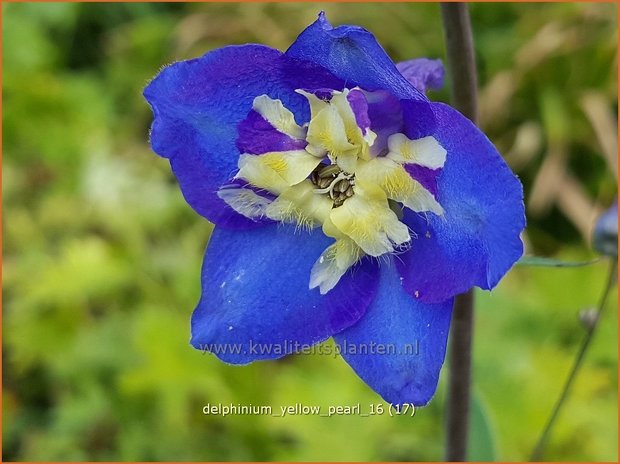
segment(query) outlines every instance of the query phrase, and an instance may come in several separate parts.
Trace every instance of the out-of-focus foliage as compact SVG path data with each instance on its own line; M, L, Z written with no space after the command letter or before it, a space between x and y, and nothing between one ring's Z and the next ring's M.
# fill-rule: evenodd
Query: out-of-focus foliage
M442 457L443 379L436 399L413 417L203 416L202 406L209 403L271 405L277 413L279 406L361 404L362 410L381 400L339 359L325 356L299 356L242 367L228 366L189 347L189 316L199 294L199 264L212 227L185 204L166 163L152 154L146 142L151 114L140 91L163 64L231 43L262 42L283 50L323 7L334 23L358 23L373 31L396 61L416 56L443 57L443 40L437 4L49 4L3 4L3 308L3 459L10 460L434 460ZM528 251L582 261L593 256L585 244L597 212L611 203L616 190L616 7L612 4L511 4L471 4L480 72L482 126L524 181L529 212ZM572 269L516 268L493 293L479 293L475 345L476 420L492 428L474 433L480 441L492 435L497 460L526 459L561 387L583 333L577 312L595 304L604 282L604 264ZM553 436L547 458L555 460L617 460L617 314L610 307ZM494 448L482 445L471 453L484 459ZM446 101L446 90L431 96Z

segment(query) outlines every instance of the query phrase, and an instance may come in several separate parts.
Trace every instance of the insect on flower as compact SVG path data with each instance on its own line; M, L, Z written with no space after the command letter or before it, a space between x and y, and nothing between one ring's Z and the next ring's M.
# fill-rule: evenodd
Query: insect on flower
M439 60L417 59L395 65L368 31L356 26L332 27L322 13L284 53L262 45L229 46L212 51L201 57L167 66L143 92L155 115L150 138L154 152L168 159L189 205L216 225L207 248L202 273L202 296L192 317L192 346L210 351L224 361L236 364L276 358L333 337L342 350L342 356L359 376L390 403L425 405L434 394L444 357L454 295L476 286L491 290L522 254L521 232L525 225L521 185L486 137L467 119L446 104L429 102L425 88L442 86L443 68ZM420 348L414 352L406 348L414 344Z

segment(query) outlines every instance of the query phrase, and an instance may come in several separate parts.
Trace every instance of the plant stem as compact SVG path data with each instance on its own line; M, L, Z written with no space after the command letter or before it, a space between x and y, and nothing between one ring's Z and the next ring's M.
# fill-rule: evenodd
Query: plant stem
M465 461L467 456L467 446L469 422L471 372L471 359L473 332L474 295L472 290L456 297L452 318L448 356L450 368L447 403L446 436L446 461ZM441 8L446 46L447 61L450 74L452 105L476 124L477 121L477 77L472 33L467 3L442 3Z
M446 461L465 461L467 457L467 446L469 427L469 421L471 378L471 357L473 334L473 317L474 299L473 290L457 296L455 302L451 324L449 351L448 357L450 366L447 405L446 434Z
M446 46L446 52L451 84L451 101L453 106L475 123L477 123L478 112L477 107L477 74L472 31L467 3L442 3L441 8Z
M546 445L549 439L551 431L556 421L560 411L566 400L571 387L579 370L583 364L584 357L596 330L610 293L616 281L617 261L612 257L605 287L598 306L597 311L592 324L588 326L586 335L578 352L567 380L542 433L539 438L530 458L530 461L540 461L543 457Z

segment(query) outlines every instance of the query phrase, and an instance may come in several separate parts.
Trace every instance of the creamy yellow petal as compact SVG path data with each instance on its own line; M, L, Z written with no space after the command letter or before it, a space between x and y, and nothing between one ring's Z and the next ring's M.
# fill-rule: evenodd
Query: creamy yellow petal
M356 125L353 113L343 93L335 92L330 104L326 103L310 93L309 102L316 107L321 107L316 116L311 120L308 132L309 145L306 149L315 156L323 156L327 153L345 172L354 173L358 156L363 140L360 129Z
M285 190L272 202L265 209L265 215L273 220L296 224L300 227L306 229L310 229L321 225L329 215L333 204L331 199L324 195L314 193L315 186L308 180L307 180Z
M292 137L298 139L305 139L305 130L296 123L293 113L285 107L279 99L272 99L266 95L262 95L255 98L253 102L253 109L263 116L269 123L279 131Z
M238 163L239 171L235 178L243 178L255 186L269 190L275 193L279 193L288 187L299 183L308 177L313 170L317 167L321 160L316 157L311 155L304 150L292 150L294 151L276 152L272 152L260 155L242 154Z
M335 157L339 154L354 150L355 146L348 141L343 120L335 106L331 105L326 105L310 122L306 139L310 145L326 151Z
M363 138L366 143L363 145L364 149L360 153L360 157L363 159L371 159L372 157L370 154L370 149L374 144L374 143L378 135L369 128L366 130L366 134L364 134Z
M310 106L311 112L311 119L315 117L320 111L326 107L329 103L319 98L315 95L311 93L305 91L301 89L297 89L295 92L304 96L308 101Z
M370 147L376 138L376 134L368 129L365 135L357 123L354 113L347 98L350 89L346 89L342 92L334 91L330 101L323 101L315 95L302 90L295 90L308 99L311 109L311 119L308 129L308 139L309 144L305 149L310 153L321 158L327 153L332 160L337 162L345 172L354 172L356 159L359 157L363 159L370 159Z
M354 113L347 99L349 89L346 89L342 92L335 93L331 101L333 105L337 108L339 114L344 122L345 130L348 139L353 142L356 142L362 139L362 132L357 124Z
M432 169L442 168L445 163L447 152L438 142L434 137L430 136L413 140L401 133L392 134L388 139L388 144L389 152L386 157L402 164L417 164Z
M430 211L438 215L443 214L443 209L430 192L423 187L419 182L413 179L403 166L392 160L384 157L378 157L368 161L359 161L356 173L356 180L365 183L373 184L378 186L384 191L388 198L403 203L403 205L417 212L421 212Z
M358 156L357 151L352 151L348 152L344 152L332 157L335 161L338 166L345 172L349 173L353 173L356 171L357 167Z
M398 220L397 216L389 207L385 193L380 189L372 185L362 185L357 182L354 188L355 194L344 202L342 206L332 209L329 219L324 225L323 231L329 236L333 230L330 221L340 233L352 239L366 253L372 256L377 256L394 251L394 247L408 242L410 238L408 228Z
M334 288L340 279L352 265L354 265L363 255L363 251L351 240L347 238L338 239L338 240L324 251L315 263L311 271L309 287L312 289L318 287L322 295Z
M321 147L315 146L309 143L306 147L306 151L312 155L318 158L322 159L327 154L327 150Z
M363 159L370 159L370 152L369 148L374 142L376 138L376 134L368 128L365 135L362 130L358 125L353 111L347 98L350 89L345 89L344 91L335 93L332 99L332 105L336 106L345 126L345 131L348 141L356 146L356 155Z

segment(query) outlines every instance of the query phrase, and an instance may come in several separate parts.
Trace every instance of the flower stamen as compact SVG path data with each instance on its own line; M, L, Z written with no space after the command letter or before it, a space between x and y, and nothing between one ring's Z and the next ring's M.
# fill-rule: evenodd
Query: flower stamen
M321 194L328 194L333 201L333 207L336 208L342 205L346 200L354 195L355 174L349 173L342 171L338 165L334 164L330 165L321 165L312 172L310 178L313 184L320 188L314 189L314 193Z

